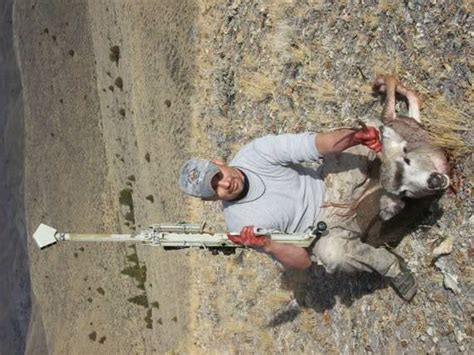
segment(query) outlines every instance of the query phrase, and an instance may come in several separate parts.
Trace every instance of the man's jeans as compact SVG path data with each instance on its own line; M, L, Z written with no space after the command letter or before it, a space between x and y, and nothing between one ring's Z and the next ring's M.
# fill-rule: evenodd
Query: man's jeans
M325 267L326 271L330 273L339 270L350 272L359 271L377 272L385 277L393 277L401 273L397 258L385 248L376 248L364 243L360 239L361 232L354 216L344 217L339 215L349 212L347 208L328 206L323 208L321 220L327 222L329 233L315 243L312 252L312 259ZM366 186L368 164L375 158L375 154L367 148L362 146L358 146L350 149L337 156L327 158L325 162L320 167L326 186L325 203L341 203L354 201L362 194Z

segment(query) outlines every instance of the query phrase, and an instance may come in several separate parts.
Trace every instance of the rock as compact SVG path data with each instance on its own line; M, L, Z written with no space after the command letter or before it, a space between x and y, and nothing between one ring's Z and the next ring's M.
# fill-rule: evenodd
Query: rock
M458 285L457 276L451 274L447 272L443 271L444 279L443 278L443 283L445 288L450 290L454 292L455 294L459 294L460 293L460 289Z
M466 334L461 331L458 330L454 332L455 336L456 342L460 344L460 342L461 344L466 337Z
M446 239L432 251L432 260L435 260L441 256L450 254L452 252L453 248L453 239L449 237Z

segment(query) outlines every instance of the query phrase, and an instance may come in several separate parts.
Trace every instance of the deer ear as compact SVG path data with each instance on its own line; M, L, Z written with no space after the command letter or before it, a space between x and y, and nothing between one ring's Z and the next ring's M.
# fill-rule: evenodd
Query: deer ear
M387 221L392 218L397 214L404 208L405 204L398 196L385 192L380 199L380 207L379 216L383 219L381 220Z

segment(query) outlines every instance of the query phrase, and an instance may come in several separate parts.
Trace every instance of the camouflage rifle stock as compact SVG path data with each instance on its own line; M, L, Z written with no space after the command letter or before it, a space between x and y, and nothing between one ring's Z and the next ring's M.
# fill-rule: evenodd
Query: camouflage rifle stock
M235 248L243 246L234 243L228 239L227 233L213 233L206 231L206 227L205 223L197 224L177 223L179 224L157 224L151 225L148 229L136 234L94 234L64 233L44 224L40 224L33 234L33 238L40 249L42 249L57 243L65 241L94 242L133 242L157 246L177 248L196 247L206 248L215 247L228 247ZM287 234L272 230L259 228L255 228L256 235L264 235L274 241L281 243L286 243L304 247L310 246L314 239L319 237L326 232L327 228L325 222L319 222L316 228L309 229L307 233ZM238 235L239 233L231 233L230 234Z

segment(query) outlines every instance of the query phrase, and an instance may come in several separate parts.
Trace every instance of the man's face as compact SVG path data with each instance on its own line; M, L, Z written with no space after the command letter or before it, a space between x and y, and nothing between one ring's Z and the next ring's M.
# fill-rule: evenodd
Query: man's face
M211 183L213 187L217 194L216 199L229 201L233 200L239 196L243 190L244 186L244 176L241 171L236 168L230 167L223 162L219 160L212 160L213 163L216 164L220 171L220 172L215 175Z

